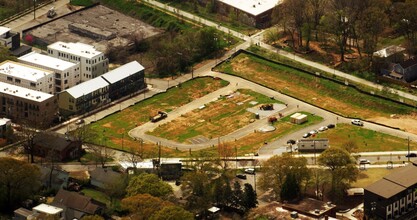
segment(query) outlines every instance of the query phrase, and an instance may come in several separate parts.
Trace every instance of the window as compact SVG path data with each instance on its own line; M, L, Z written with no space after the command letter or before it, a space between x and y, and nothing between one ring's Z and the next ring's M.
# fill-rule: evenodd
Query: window
M55 76L57 78L61 78L61 74L60 73L56 73Z
M13 81L13 78L11 77L7 77L8 82L9 81Z
M69 105L69 110L73 110L73 106L71 105Z
M64 84L68 84L68 80L64 80Z
M30 85L32 87L36 87L36 83L31 82Z
M15 79L16 84L17 83L21 83L21 80L19 79Z

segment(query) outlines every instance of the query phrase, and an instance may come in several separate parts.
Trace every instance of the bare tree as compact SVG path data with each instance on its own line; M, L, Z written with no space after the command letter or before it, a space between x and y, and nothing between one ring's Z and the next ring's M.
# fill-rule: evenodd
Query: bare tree
M99 162L104 169L106 162L110 161L114 156L114 151L104 146L94 145L89 145L89 149L90 149L96 162L97 165Z

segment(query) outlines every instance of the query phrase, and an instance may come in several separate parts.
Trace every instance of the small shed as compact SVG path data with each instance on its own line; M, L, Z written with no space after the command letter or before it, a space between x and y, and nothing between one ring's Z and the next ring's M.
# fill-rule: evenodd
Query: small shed
M290 121L295 124L301 124L307 121L308 120L307 115L300 113L296 113L294 114L290 117Z

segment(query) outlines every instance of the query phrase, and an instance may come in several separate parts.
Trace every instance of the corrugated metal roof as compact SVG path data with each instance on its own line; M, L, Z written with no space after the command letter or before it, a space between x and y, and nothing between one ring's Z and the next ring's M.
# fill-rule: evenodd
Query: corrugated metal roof
M132 62L126 64L104 74L101 77L105 78L108 82L113 83L114 83L123 79L129 76L142 70L144 70L144 67L136 61L132 61Z
M92 92L105 87L109 85L104 79L100 77L96 77L96 78L90 80L82 83L66 90L69 94L75 98L78 98L84 95L92 93Z

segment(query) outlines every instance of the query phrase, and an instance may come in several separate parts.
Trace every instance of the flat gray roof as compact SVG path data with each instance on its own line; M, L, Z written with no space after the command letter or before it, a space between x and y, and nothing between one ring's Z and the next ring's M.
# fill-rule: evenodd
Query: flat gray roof
M78 98L86 94L90 94L92 92L105 87L109 85L109 83L104 80L104 79L100 77L95 77L97 78L92 79L77 85L66 90L65 91L75 98Z
M56 58L45 55L36 52L32 52L30 53L22 56L18 58L20 60L35 64L41 65L41 66L57 70L61 70L62 71L77 65L73 63Z
M25 99L34 101L39 102L41 102L53 97L53 95L46 93L34 90L33 90L18 86L2 82L0 82L0 93L7 94Z
M102 75L100 76L104 78L108 81L108 82L113 83L125 78L131 75L140 71L144 70L144 67L136 61L133 61L117 68Z

